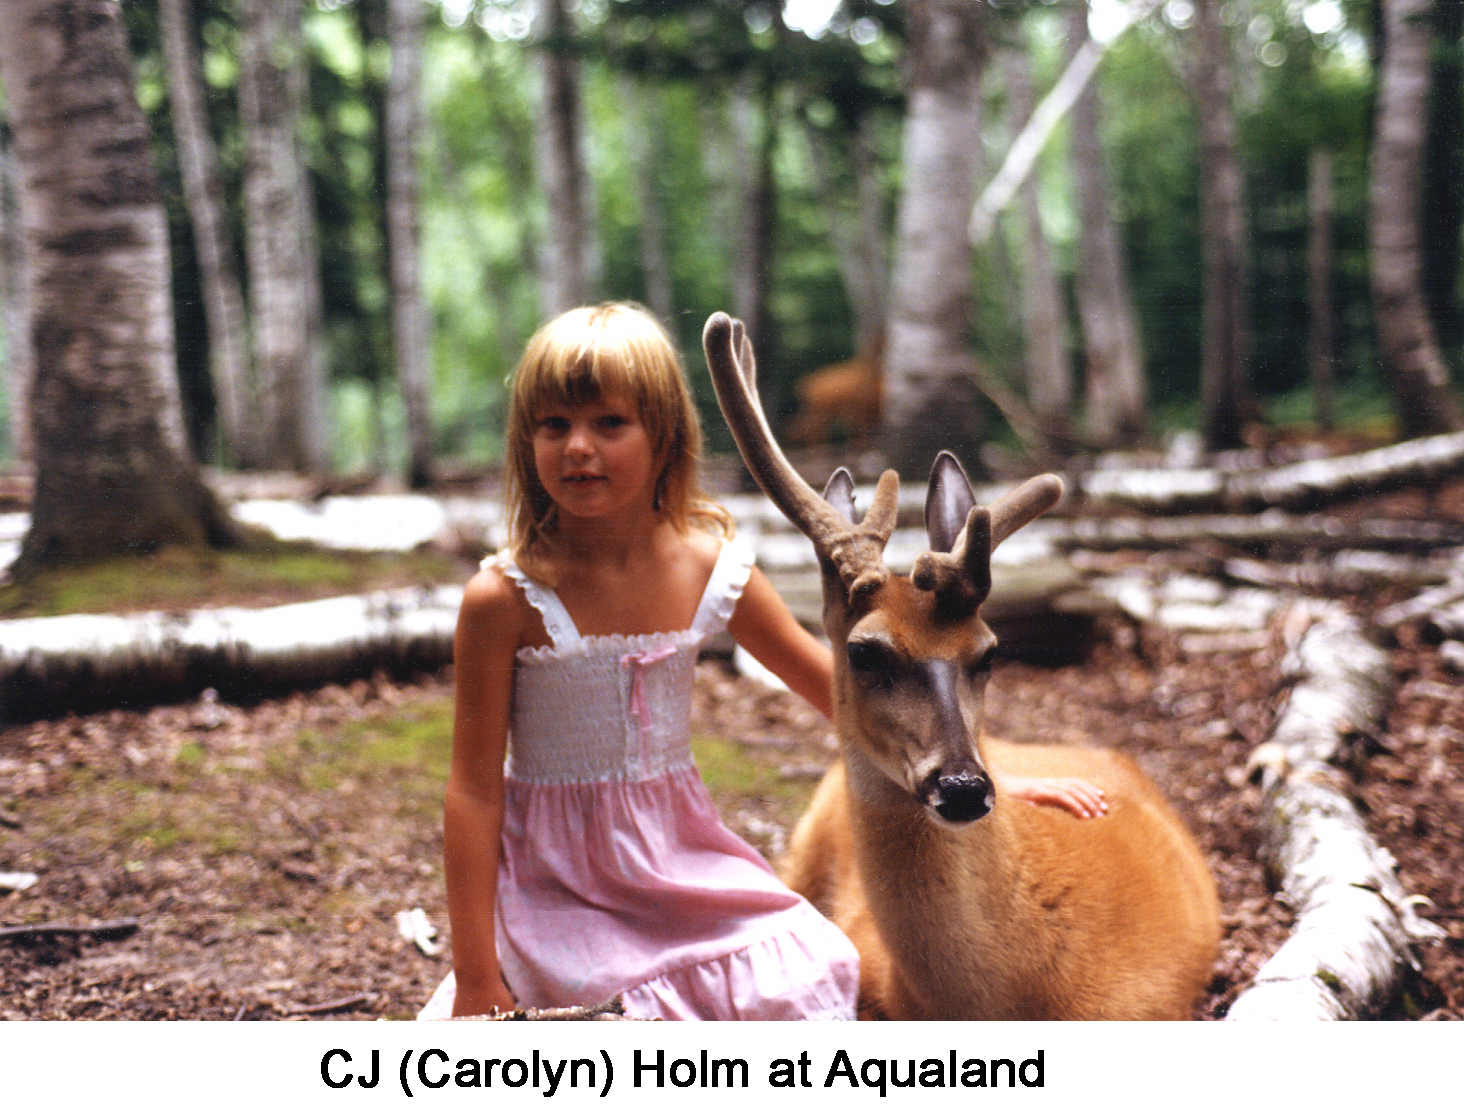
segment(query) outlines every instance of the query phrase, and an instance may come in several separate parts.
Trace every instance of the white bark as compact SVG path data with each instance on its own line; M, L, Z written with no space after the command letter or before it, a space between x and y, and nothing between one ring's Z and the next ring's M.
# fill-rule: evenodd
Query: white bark
M565 0L536 0L535 27L535 63L540 82L535 139L536 166L549 211L546 237L539 261L542 310L546 318L586 303L592 289L592 247L589 235L588 200L583 156L580 147L580 100L578 63L562 47L572 32L572 22Z
M249 416L255 409L251 386L246 315L236 262L228 240L217 154L209 129L204 101L204 81L194 38L194 28L187 0L159 0L159 15L167 64L172 118L187 205L200 272L208 335L212 377L216 397L224 460L236 466L256 466L259 461L259 450Z
M624 138L631 153L639 213L639 246L646 293L646 304L657 318L668 326L674 320L675 308L671 263L666 236L666 211L661 188L661 173L665 147L660 138L665 122L665 104L659 90L627 74L620 79L619 86L628 111Z
M1320 430L1329 431L1335 427L1335 400L1334 363L1336 358L1333 301L1334 231L1333 160L1330 151L1320 148L1313 151L1309 160L1308 185L1308 241L1307 256L1309 317L1308 352L1314 417Z
M1020 245L1021 291L1020 302L1028 402L1047 442L1057 447L1069 437L1073 399L1073 378L1062 292L1042 223L1037 182L1029 177L1021 188L1022 202ZM1030 61L1025 43L1003 51L1009 99L1009 112L1014 124L1030 115L1033 95Z
M1079 223L1076 293L1085 362L1084 385L1086 435L1091 441L1106 447L1136 443L1146 435L1147 386L1139 327L1131 293L1121 229L1113 211L1110 176L1099 132L1100 107L1096 88L1087 88L1073 105L1070 134L1070 159ZM1076 7L1070 19L1069 38L1075 41L1086 32L1085 10Z
M417 489L429 485L433 474L434 434L431 409L432 337L421 281L420 174L422 131L421 76L424 8L421 0L388 0L388 37L392 60L386 103L385 139L387 171L386 215L389 244L393 362L405 408L410 456L409 484Z
M289 0L249 0L241 5L240 104L247 158L244 194L246 217L246 255L254 355L260 389L261 427L267 464L287 469L318 470L324 466L319 420L322 404L313 324L318 311L318 276L313 214L297 132L304 96L303 48L298 7Z
M21 574L60 560L83 561L122 551L150 552L165 544L221 543L233 533L221 506L201 481L184 434L175 355L167 232L152 161L146 120L138 104L119 6L107 0L76 0L64 6L40 0L13 0L0 6L0 65L22 190L30 314L23 335L35 362L30 397L36 467L33 515L17 566Z
M1201 406L1204 439L1210 449L1237 448L1241 443L1242 425L1251 417L1248 380L1251 342L1249 301L1250 265L1248 254L1244 184L1239 158L1238 128L1234 103L1234 64L1228 29L1221 16L1222 0L1195 0L1193 71L1192 83L1199 124L1199 160L1203 274L1202 284Z
M435 668L450 661L461 587L387 591L258 609L241 608L120 615L77 615L0 622L0 715L8 718L77 706L192 696L207 688L246 693L314 686L385 667Z
M968 225L969 238L974 246L979 246L991 237L997 215L1004 210L1033 169L1037 159L1053 132L1086 88L1108 48L1129 28L1159 7L1163 0L1132 0L1109 38L1101 42L1090 37L1079 47L1056 83L1033 112L1009 150L1004 163L973 206Z
M1394 681L1388 657L1364 636L1359 622L1336 606L1299 607L1290 616L1294 646L1285 667L1297 681L1269 739L1251 759L1263 777L1263 856L1285 900L1297 913L1296 925L1286 943L1260 969L1252 986L1235 999L1226 1017L1231 1020L1365 1019L1375 1014L1393 995L1403 966L1414 961L1411 945L1443 935L1439 928L1418 918L1396 875L1393 858L1372 839L1346 793L1346 777L1336 769L1354 739L1380 730Z
M1216 468L1093 471L1074 479L1074 487L1089 498L1112 502L1153 514L1274 506L1299 510L1359 496L1395 485L1432 482L1464 472L1464 432L1415 439L1364 452L1262 469L1227 471Z
M908 98L902 153L904 191L899 204L885 367L884 449L893 467L909 475L924 471L942 448L972 459L979 446L979 408L973 381L975 366L969 346L971 303L971 248L963 232L972 196L981 144L979 82L987 45L986 12L965 0L922 0L907 7L910 28Z
M34 357L27 333L27 321L29 294L20 208L20 185L12 145L6 142L0 149L0 297L3 301L3 329L5 338L6 386L8 396L11 454L17 461L30 461L33 454L30 411L30 396L34 375Z
M1369 271L1379 359L1392 384L1398 421L1405 435L1437 433L1464 427L1464 414L1454 394L1423 295L1420 203L1431 66L1433 0L1383 0L1384 40L1369 170Z
M1172 518L1118 517L1108 518L1092 516L1034 522L1028 532L1061 548L1095 550L1193 548L1212 543L1247 548L1276 543L1320 552L1349 550L1412 551L1464 544L1464 528L1455 523L1423 520L1387 519L1348 521L1325 515L1289 515L1277 509L1258 514L1200 515Z

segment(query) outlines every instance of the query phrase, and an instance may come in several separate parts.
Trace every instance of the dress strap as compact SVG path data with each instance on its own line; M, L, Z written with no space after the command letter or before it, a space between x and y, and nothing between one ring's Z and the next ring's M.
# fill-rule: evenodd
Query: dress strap
M701 600L691 628L700 636L705 637L718 632L725 627L733 612L754 564L754 554L750 546L739 540L728 540L724 542Z
M509 553L501 552L485 559L481 566L486 567L490 565L498 567L521 588L527 600L540 615L554 647L560 649L577 644L580 640L580 635L566 608L553 589L531 578L518 566Z

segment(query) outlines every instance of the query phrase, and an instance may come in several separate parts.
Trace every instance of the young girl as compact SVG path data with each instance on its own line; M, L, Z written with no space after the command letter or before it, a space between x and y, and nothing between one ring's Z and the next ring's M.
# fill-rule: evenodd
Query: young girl
M620 993L628 1014L646 1018L854 1018L858 956L838 929L776 879L758 853L723 826L693 764L688 744L691 693L698 646L722 628L819 710L830 714L831 653L796 622L733 533L729 516L696 487L699 424L675 349L655 320L634 305L611 304L571 311L548 323L531 339L512 383L507 447L508 551L488 560L466 588L455 640L456 701L452 761L444 808L444 853L455 967L420 1014L424 1018L482 1014L498 1009L596 1004ZM1004 785L1027 798L1090 815L1103 809L1097 789L1060 780Z

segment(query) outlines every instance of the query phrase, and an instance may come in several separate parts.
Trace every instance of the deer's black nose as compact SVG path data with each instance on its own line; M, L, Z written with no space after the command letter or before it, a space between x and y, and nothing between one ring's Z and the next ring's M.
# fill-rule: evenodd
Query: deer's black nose
M989 776L983 773L964 773L956 775L936 777L933 790L928 792L928 798L938 815L944 820L955 823L965 823L980 819L990 812L994 804L994 794Z

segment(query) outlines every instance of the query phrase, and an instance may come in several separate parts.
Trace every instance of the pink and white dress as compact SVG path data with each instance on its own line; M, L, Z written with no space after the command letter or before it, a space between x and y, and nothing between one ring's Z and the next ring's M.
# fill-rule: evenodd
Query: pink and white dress
M689 746L689 710L698 646L726 625L753 565L750 550L737 542L723 546L691 628L673 633L581 637L556 593L528 578L508 557L495 558L542 616L553 645L517 653L496 910L497 948L505 978L521 1006L593 1005L620 994L630 1016L669 1019L854 1019L859 958L845 935L777 879L759 853L724 826L694 765ZM450 1017L456 984L450 973L418 1018Z

